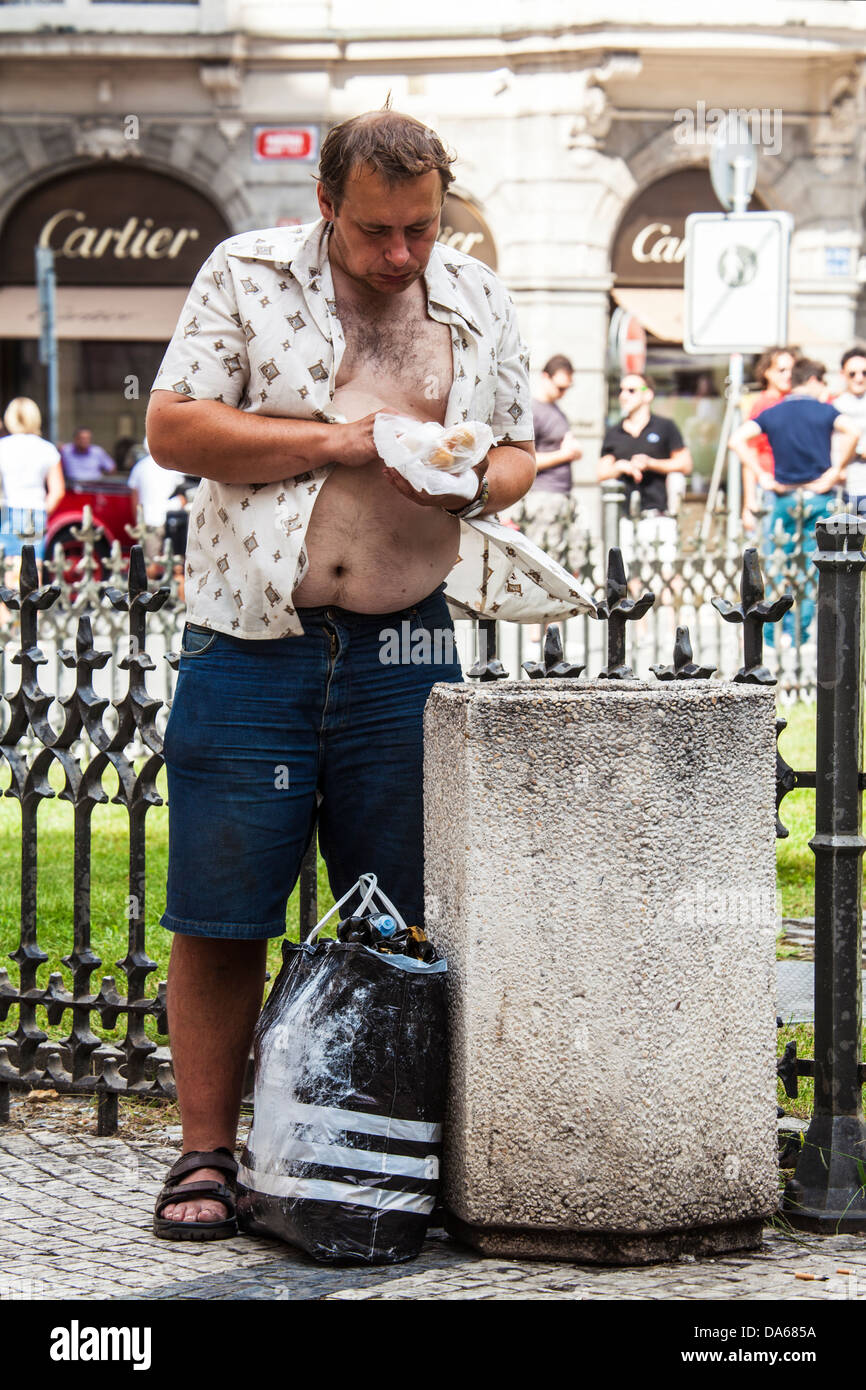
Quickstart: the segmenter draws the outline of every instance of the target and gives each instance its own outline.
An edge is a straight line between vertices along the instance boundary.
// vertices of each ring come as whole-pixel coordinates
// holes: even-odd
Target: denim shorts
[[[184,631],[177,684],[164,739],[169,809],[169,862],[165,927],[183,935],[258,940],[285,934],[285,910],[318,815],[319,842],[335,899],[349,890],[362,872],[372,872],[408,922],[423,924],[423,709],[434,683],[463,680],[442,586],[419,604],[392,614],[358,614],[333,606],[297,610],[305,635],[266,641],[243,640],[187,623]]]

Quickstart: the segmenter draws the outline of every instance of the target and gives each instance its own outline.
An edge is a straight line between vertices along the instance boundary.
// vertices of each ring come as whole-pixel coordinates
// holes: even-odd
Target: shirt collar
[[[291,270],[320,328],[330,337],[326,310],[334,310],[334,292],[327,247],[328,222],[321,218],[307,228],[274,228],[254,237],[241,237],[232,242],[229,251],[246,259],[266,261]],[[459,319],[480,336],[481,331],[471,315],[465,294],[461,293],[459,281],[466,262],[439,243],[434,243],[424,275],[429,305]],[[308,231],[305,237],[298,236],[302,230]]]
[[[440,243],[435,243],[426,267],[424,276],[428,293],[428,306],[434,305],[453,315],[457,316],[478,335],[481,331],[469,313],[465,294],[460,293],[459,278],[465,269],[465,263],[449,256],[449,248],[443,247]]]

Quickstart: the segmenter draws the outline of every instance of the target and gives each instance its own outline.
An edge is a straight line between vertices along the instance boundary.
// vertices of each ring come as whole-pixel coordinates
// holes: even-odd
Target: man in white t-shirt
[[[841,362],[841,367],[846,389],[831,402],[837,409],[859,426],[861,431],[855,453],[848,463],[844,476],[845,498],[846,505],[858,512],[866,512],[866,347],[856,346],[844,352]]]
[[[167,512],[181,506],[176,493],[185,483],[185,475],[175,470],[161,468],[147,451],[132,469],[129,478],[129,484],[134,514],[141,506],[145,526],[150,528],[143,541],[143,548],[147,560],[149,577],[157,577],[156,573],[150,575],[150,564],[160,555],[164,539]]]

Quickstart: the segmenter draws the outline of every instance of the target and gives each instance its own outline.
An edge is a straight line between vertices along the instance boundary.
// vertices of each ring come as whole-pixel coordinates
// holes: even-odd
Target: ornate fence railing
[[[738,528],[732,538],[728,516],[719,510],[705,539],[681,517],[675,542],[637,538],[625,558],[631,588],[649,587],[657,597],[651,613],[633,636],[632,666],[642,676],[667,659],[678,627],[688,626],[705,659],[721,670],[736,658],[736,634],[719,625],[712,605],[715,598],[731,600],[737,595],[742,551],[748,542]],[[76,531],[83,553],[74,577],[60,547],[44,567],[45,576],[60,589],[57,599],[40,620],[40,642],[46,659],[45,674],[49,687],[60,695],[71,689],[71,674],[58,655],[70,639],[79,613],[90,612],[95,634],[110,648],[110,659],[95,678],[99,691],[117,699],[126,681],[122,664],[127,640],[123,615],[100,602],[100,585],[107,580],[116,586],[124,584],[127,562],[116,543],[108,557],[100,547],[100,530],[89,519]],[[807,523],[802,507],[795,512],[792,538],[764,536],[760,549],[767,592],[792,591],[794,630],[766,652],[767,665],[777,679],[780,701],[816,698],[816,646],[798,622],[804,596],[815,600],[816,574],[802,545]],[[559,515],[542,526],[528,520],[525,508],[518,509],[514,522],[594,592],[604,586],[607,553],[619,543],[619,520],[624,511],[624,487],[616,482],[603,485],[602,535],[588,531],[579,502],[565,497]],[[174,671],[161,657],[178,646],[185,613],[182,591],[167,544],[156,562],[162,574],[156,582],[170,589],[165,606],[150,619],[148,642],[155,664],[152,687],[168,708],[173,693]],[[603,633],[586,617],[563,624],[563,647],[572,662],[588,667],[603,661]],[[541,629],[501,624],[497,640],[504,659],[513,670],[520,671],[526,659],[541,659]],[[0,618],[0,682],[8,684],[7,666],[19,642],[17,613]],[[458,621],[461,656],[469,656],[472,623]],[[137,532],[141,540],[150,533],[141,525]],[[766,515],[758,520],[766,532]]]
[[[17,688],[4,696],[8,711],[0,736],[0,754],[11,773],[5,796],[19,801],[21,820],[20,932],[10,958],[18,968],[17,981],[0,971],[0,1018],[15,1013],[18,1027],[0,1040],[0,1122],[9,1116],[9,1089],[45,1088],[97,1096],[99,1133],[114,1132],[120,1094],[168,1098],[175,1096],[169,1053],[147,1036],[145,1021],[155,1018],[158,1034],[166,1035],[165,985],[149,992],[157,966],[148,953],[146,935],[146,815],[161,802],[156,783],[160,771],[166,701],[148,692],[147,679],[155,672],[147,630],[175,602],[169,586],[149,591],[141,547],[132,551],[126,585],[91,579],[88,609],[77,608],[81,589],[64,594],[63,581],[40,583],[32,547],[25,547],[18,589],[0,590],[0,600],[17,620],[17,649],[6,667],[18,674]],[[839,1193],[847,1194],[843,1229],[866,1229],[866,1143],[860,1093],[866,1071],[859,1057],[862,1008],[860,972],[862,838],[860,834],[863,668],[862,618],[863,520],[835,516],[819,525],[818,661],[818,758],[815,773],[795,773],[780,760],[777,800],[798,784],[817,787],[816,880],[816,1061],[798,1059],[789,1046],[779,1071],[790,1092],[801,1075],[815,1076],[815,1114],[789,1195],[790,1212],[821,1227],[825,1207],[839,1215]],[[636,559],[627,569],[619,549],[610,550],[597,621],[585,620],[601,640],[584,642],[588,661],[574,661],[557,628],[548,629],[539,659],[523,662],[527,679],[579,678],[584,667],[603,679],[625,681],[635,678],[626,638],[652,616],[659,596],[648,587],[635,593]],[[129,843],[127,949],[118,967],[127,980],[121,993],[95,949],[91,915],[92,817],[108,798],[101,781],[110,768],[118,779],[115,800],[126,810]],[[57,970],[41,983],[49,957],[40,944],[37,890],[39,809],[43,801],[56,795],[72,804],[74,864],[69,953],[61,959],[69,979]],[[794,603],[794,593],[766,598],[758,551],[751,547],[740,562],[739,598],[708,594],[711,608],[743,653],[726,667],[733,682],[773,686],[776,677],[764,662],[764,626],[777,624]],[[64,599],[77,628],[74,643],[57,655],[72,684],[58,699],[40,683],[46,660],[40,646],[50,615]],[[658,681],[711,679],[715,663],[681,623],[668,649],[652,666]],[[481,621],[471,679],[494,680],[510,675],[496,654],[497,624]],[[112,698],[96,689],[95,679],[113,657],[97,634],[101,625],[118,638],[121,623],[126,651],[116,662],[125,687]],[[316,920],[316,858],[312,845],[301,873],[301,927]],[[107,1032],[124,1023],[117,1040],[101,1041],[90,1027],[94,1014]],[[65,1038],[48,1038],[41,1019],[53,1027],[69,1025]],[[662,567],[653,572],[660,585],[674,588],[674,577]],[[55,765],[63,775],[63,789],[52,788],[50,774]],[[164,664],[176,667],[179,658],[166,651]]]

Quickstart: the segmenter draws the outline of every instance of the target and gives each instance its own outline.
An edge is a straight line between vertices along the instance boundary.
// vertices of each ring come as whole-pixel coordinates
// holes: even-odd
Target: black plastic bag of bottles
[[[255,1115],[238,1174],[238,1220],[242,1229],[279,1238],[301,1248],[319,1261],[367,1264],[393,1263],[415,1258],[422,1246],[438,1192],[447,1059],[445,987],[446,964],[418,928],[407,925],[369,873],[325,915],[303,944],[283,942],[283,965],[258,1022],[254,1042],[255,1070]],[[326,920],[359,891],[362,904],[338,926],[338,940],[318,939]]]

